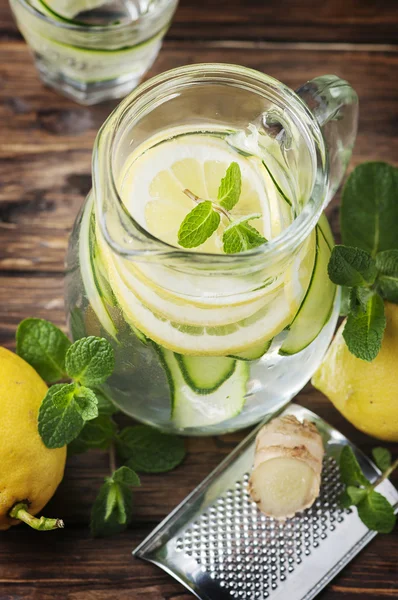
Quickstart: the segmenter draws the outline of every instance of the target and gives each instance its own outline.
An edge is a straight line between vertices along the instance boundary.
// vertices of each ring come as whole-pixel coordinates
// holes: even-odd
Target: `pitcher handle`
[[[327,148],[329,164],[329,184],[325,202],[325,206],[330,202],[337,190],[342,180],[352,153],[357,131],[358,115],[358,98],[354,89],[345,81],[334,75],[324,75],[309,81],[295,91],[307,105],[317,120],[321,128]]]

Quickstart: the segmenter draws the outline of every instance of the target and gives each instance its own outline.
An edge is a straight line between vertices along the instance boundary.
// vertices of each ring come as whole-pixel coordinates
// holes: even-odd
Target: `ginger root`
[[[252,499],[265,515],[281,520],[294,516],[298,512],[310,507],[319,495],[321,479],[322,463],[324,452],[322,439],[315,425],[306,420],[301,424],[294,415],[287,415],[273,420],[262,427],[257,436],[253,469],[249,482],[249,492]]]

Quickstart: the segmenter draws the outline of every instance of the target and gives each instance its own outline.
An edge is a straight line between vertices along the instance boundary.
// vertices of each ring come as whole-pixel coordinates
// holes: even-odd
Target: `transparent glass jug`
[[[166,431],[190,435],[212,435],[249,426],[288,402],[304,386],[318,366],[331,339],[338,317],[339,295],[326,273],[333,240],[323,209],[341,183],[356,135],[358,102],[351,85],[331,75],[316,78],[295,92],[276,80],[258,72],[234,65],[207,64],[184,67],[167,72],[141,85],[114,110],[97,135],[93,156],[93,187],[77,219],[70,241],[66,283],[66,303],[69,325],[74,339],[87,335],[105,336],[113,345],[116,359],[115,372],[102,388],[126,414]],[[202,135],[212,131],[234,141],[240,158],[256,153],[266,166],[269,185],[281,211],[293,216],[290,224],[264,245],[239,254],[210,254],[172,246],[150,234],[122,200],[121,177],[132,154],[180,128]],[[139,207],[140,197],[133,200]]]

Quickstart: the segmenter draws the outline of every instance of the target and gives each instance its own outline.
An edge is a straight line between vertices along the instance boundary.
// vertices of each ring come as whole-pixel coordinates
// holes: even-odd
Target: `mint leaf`
[[[362,360],[371,361],[376,357],[380,349],[386,324],[384,312],[384,304],[382,299],[378,294],[374,294],[369,300],[366,307],[366,312],[360,312],[357,314],[349,313],[343,332],[343,336],[350,352]]]
[[[221,181],[218,191],[218,195],[217,197],[220,205],[228,211],[232,210],[239,200],[241,192],[241,173],[239,165],[235,162],[232,162],[228,168],[224,177]]]
[[[120,434],[117,441],[117,448],[118,452],[123,459],[128,460],[128,466],[135,470],[150,473],[156,473],[165,472],[171,470],[181,463],[185,456],[185,449],[183,439],[179,437],[162,433],[155,429],[145,425],[139,425],[125,428]]]
[[[339,464],[341,481],[347,486],[362,486],[367,487],[371,485],[363,474],[361,468],[353,451],[351,446],[345,445],[340,453]]]
[[[75,390],[74,397],[74,401],[79,412],[81,416],[84,421],[88,421],[97,417],[98,415],[98,401],[96,396],[94,392],[89,388],[82,386],[77,386]],[[53,399],[55,405],[57,405],[57,397]]]
[[[67,351],[71,344],[69,340],[61,330],[51,323],[43,319],[29,318],[24,320],[19,324],[16,335],[17,349],[17,354],[32,366],[46,382],[52,383],[61,379],[65,376],[65,358]]]
[[[363,523],[370,529],[382,533],[390,533],[394,528],[396,520],[393,507],[383,495],[373,490],[371,490],[366,496],[357,506],[359,516]]]
[[[182,247],[191,248],[199,246],[205,242],[216,230],[220,222],[220,215],[214,209],[211,201],[207,200],[197,205],[184,219],[178,231],[178,242]]]
[[[398,249],[394,249],[390,250],[387,250],[376,255],[376,265],[379,273],[377,280],[377,288],[382,297],[387,300],[394,303],[398,303]]]
[[[367,162],[356,167],[348,179],[343,190],[341,212],[341,230],[343,244],[364,249],[373,256],[382,251],[392,249],[398,249],[398,204],[397,200],[398,178],[398,168],[383,162]]]
[[[223,237],[223,249],[225,253],[230,254],[242,252],[259,246],[268,241],[253,227],[247,221],[258,218],[262,215],[256,214],[252,214],[233,222],[224,230]]]
[[[106,478],[105,482],[101,488],[92,508],[90,528],[91,532],[94,537],[106,536],[115,534],[125,530],[131,521],[133,501],[131,487],[140,485],[139,479],[137,475],[127,467],[122,467],[113,473],[112,477]]]
[[[346,492],[351,502],[350,506],[351,505],[358,505],[361,500],[367,495],[368,491],[367,489],[360,488],[352,486],[348,486],[346,490]]]
[[[349,495],[348,494],[346,488],[340,495],[339,499],[339,503],[342,508],[349,509],[352,505],[353,503]]]
[[[83,428],[85,421],[94,418],[98,415],[97,402],[95,395],[90,389],[78,387],[75,383],[70,384],[56,384],[49,389],[39,409],[38,422],[38,430],[44,444],[49,448],[55,448],[62,447],[68,444],[77,437]]]
[[[392,457],[391,453],[387,448],[377,447],[372,450],[372,455],[377,466],[383,472],[387,470],[391,465],[392,461]]]
[[[109,416],[103,415],[99,415],[98,417],[86,423],[80,433],[68,446],[68,453],[73,454],[83,453],[92,449],[107,449],[115,437],[117,432],[117,427],[114,421]]]
[[[68,375],[83,385],[94,386],[102,384],[112,374],[114,367],[114,352],[112,347],[106,339],[90,336],[76,341],[69,349],[66,355],[65,366]]]
[[[123,466],[114,472],[113,477],[113,481],[130,486],[136,487],[140,486],[140,480],[137,474],[130,468],[126,466]]]
[[[375,281],[377,273],[375,261],[368,252],[360,249],[341,245],[335,245],[332,251],[328,265],[328,272],[330,280],[338,285],[347,286],[365,286],[370,285]]]

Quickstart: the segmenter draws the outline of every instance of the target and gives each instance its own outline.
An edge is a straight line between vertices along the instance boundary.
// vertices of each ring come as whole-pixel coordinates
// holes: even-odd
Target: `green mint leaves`
[[[358,516],[369,529],[377,531],[381,533],[390,533],[394,528],[396,521],[396,517],[394,513],[394,509],[385,497],[374,490],[378,485],[387,478],[398,465],[398,459],[392,465],[391,460],[391,455],[388,450],[381,448],[374,448],[373,455],[377,464],[384,472],[375,483],[371,484],[365,476],[351,447],[349,446],[344,446],[341,452],[339,461],[341,481],[346,485],[345,489],[341,497],[341,503],[343,507],[347,508],[351,506],[356,506],[358,511]]]
[[[218,228],[220,221],[220,214],[214,210],[211,201],[207,200],[198,204],[185,218],[180,227],[178,234],[178,241],[180,245],[186,248],[191,248],[196,247],[204,243]]]
[[[116,424],[109,416],[100,414],[99,416],[86,422],[79,434],[68,446],[68,454],[79,454],[94,449],[100,449],[105,450],[109,448],[116,436],[117,432],[117,428]]]
[[[112,347],[105,339],[92,336],[77,340],[68,350],[65,359],[65,366],[68,376],[83,385],[94,386],[104,383],[108,377],[112,374],[114,367],[114,355]]]
[[[343,245],[334,246],[328,266],[329,277],[334,283],[343,286],[341,314],[347,315],[343,336],[350,352],[359,358],[368,361],[374,360],[380,350],[386,325],[384,313],[384,300],[398,304],[398,204],[397,199],[398,169],[386,163],[377,162],[363,164],[356,168],[348,179],[343,191],[341,211],[341,228]]]
[[[81,339],[72,344],[62,331],[46,320],[30,318],[21,322],[17,330],[17,353],[36,370],[43,379],[50,383],[69,377],[73,382],[54,385],[48,391],[40,407],[38,421],[38,431],[45,445],[49,448],[57,448],[67,445],[80,435],[86,423],[98,417],[100,407],[103,414],[111,414],[114,408],[108,399],[101,393],[90,388],[102,384],[111,374],[114,367],[114,350],[107,340],[92,336]]]
[[[239,165],[235,162],[232,162],[228,168],[224,177],[221,181],[218,191],[218,195],[217,198],[220,205],[228,211],[232,210],[239,200],[241,192],[241,173]]]
[[[379,292],[387,301],[394,303],[398,303],[398,249],[394,249],[390,250],[387,250],[376,255],[376,266],[378,274],[378,279],[377,283]]]
[[[98,416],[97,400],[95,394],[88,388],[78,386],[74,383],[69,384],[56,384],[50,388],[41,405],[39,412],[38,425],[39,433],[45,445],[49,448],[57,448],[62,447],[68,444],[79,435],[84,426],[85,422]]]
[[[384,304],[382,299],[379,295],[373,294],[366,303],[366,308],[359,307],[357,312],[350,312],[347,319],[343,332],[344,339],[350,352],[359,358],[371,362],[376,357],[380,349],[386,325],[386,319],[384,313]]]
[[[109,425],[104,421],[107,417],[98,417],[95,421],[88,423],[74,444],[91,445],[98,448],[100,443],[111,445],[111,457],[115,446],[118,454],[127,464],[117,469],[114,467],[112,476],[105,479],[93,506],[91,516],[91,532],[94,537],[113,535],[120,532],[127,528],[131,520],[132,512],[132,489],[140,485],[140,480],[135,471],[147,473],[161,473],[169,471],[179,465],[185,457],[185,449],[183,440],[176,436],[164,434],[146,425],[138,425],[125,428],[118,434],[114,425],[111,442]]]
[[[118,452],[123,459],[127,460],[127,465],[131,468],[138,471],[148,473],[158,473],[170,471],[180,464],[183,460],[185,456],[185,449],[183,439],[177,436],[167,435],[162,433],[146,425],[137,425],[132,427],[128,427],[122,430],[117,440],[117,448]]]
[[[225,253],[229,254],[242,252],[256,247],[261,245],[267,241],[257,230],[248,223],[249,220],[260,218],[261,214],[253,214],[231,223],[224,231],[223,236],[223,249]]]
[[[32,366],[44,380],[51,384],[66,376],[65,363],[65,357],[71,343],[64,333],[54,325],[46,320],[34,318],[27,318],[18,325],[16,336],[17,354]]]
[[[41,319],[27,319],[20,324],[17,333],[17,344],[20,355],[38,371],[40,375],[50,383],[69,377],[73,382],[54,384],[48,391],[40,406],[38,418],[38,431],[45,445],[51,449],[68,446],[68,454],[76,454],[95,449],[109,450],[111,470],[111,476],[106,478],[93,505],[91,517],[91,531],[94,536],[107,536],[123,531],[131,522],[133,501],[132,490],[141,484],[136,471],[147,473],[162,473],[177,467],[185,457],[185,448],[182,438],[162,433],[146,425],[138,425],[126,428],[119,433],[117,423],[112,419],[117,410],[109,397],[99,388],[114,371],[114,351],[106,339],[92,336],[80,339],[73,344],[68,339],[55,325]],[[116,449],[120,458],[128,464],[117,468],[115,453]]]
[[[377,466],[380,470],[384,472],[386,470],[390,467],[392,463],[392,459],[391,452],[387,449],[381,447],[377,447],[372,450],[372,455],[375,462]]]
[[[338,245],[333,248],[328,267],[328,273],[331,280],[335,283],[339,285],[351,287],[373,285],[377,273],[376,264],[369,253],[360,249],[342,245]]]
[[[222,239],[224,252],[230,254],[249,250],[261,245],[267,241],[255,228],[249,225],[248,221],[257,218],[261,218],[260,214],[250,215],[234,221],[229,212],[234,208],[240,199],[242,184],[240,166],[232,161],[220,183],[217,196],[217,202],[209,200],[202,200],[189,190],[185,190],[186,195],[199,204],[186,216],[179,229],[178,236],[178,242],[182,247],[189,248],[197,247],[204,243],[219,227],[222,215],[228,220],[229,224],[224,231]]]
[[[118,533],[126,529],[131,521],[133,501],[131,488],[140,487],[140,482],[139,478],[135,472],[126,466],[123,466],[113,472],[112,476],[105,479],[105,482],[101,488],[92,508],[90,528],[93,536],[96,537],[111,535]]]
[[[342,240],[345,245],[353,246],[365,250],[373,256],[382,251],[398,248],[398,204],[397,200],[398,178],[398,168],[383,162],[367,162],[356,167],[349,177],[343,189],[340,219]]]

